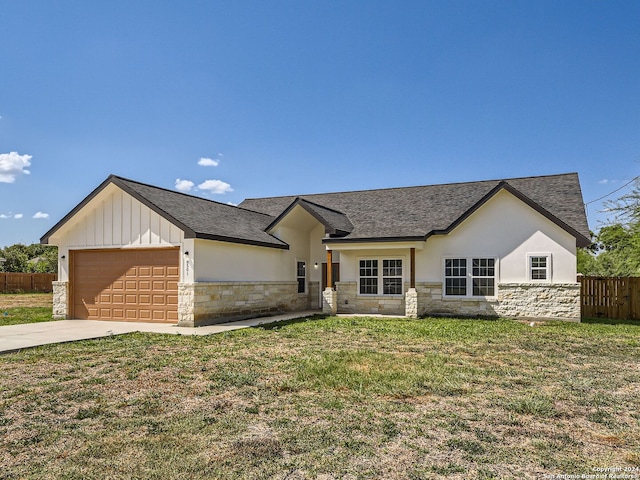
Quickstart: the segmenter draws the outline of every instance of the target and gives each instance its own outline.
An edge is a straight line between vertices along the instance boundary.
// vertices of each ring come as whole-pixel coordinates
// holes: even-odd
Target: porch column
[[[410,288],[415,288],[415,248],[410,248]]]
[[[322,310],[324,314],[331,315],[336,315],[337,311],[337,293],[332,287],[333,282],[332,275],[332,251],[327,249],[327,284],[326,289],[322,292],[323,298],[323,306]]]
[[[412,318],[418,318],[418,300],[417,291],[415,287],[416,284],[415,279],[415,248],[410,248],[410,287],[405,294],[405,316]]]

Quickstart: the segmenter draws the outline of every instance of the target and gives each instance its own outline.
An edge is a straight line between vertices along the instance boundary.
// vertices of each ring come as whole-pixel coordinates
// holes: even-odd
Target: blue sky
[[[442,183],[573,172],[579,173],[586,202],[611,192],[640,173],[640,2],[635,0],[519,1],[291,1],[1,0],[2,32],[0,47],[0,246],[35,242],[111,173],[170,189],[180,188],[220,202],[240,203],[244,198]],[[600,201],[588,205],[590,227],[595,230],[605,218]]]

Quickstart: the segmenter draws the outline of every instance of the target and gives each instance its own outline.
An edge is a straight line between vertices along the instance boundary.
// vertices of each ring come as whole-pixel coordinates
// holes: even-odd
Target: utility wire
[[[594,200],[585,203],[585,207],[590,204],[596,202],[605,198],[615,193],[629,185],[635,181],[640,178],[640,175],[634,178],[625,184],[609,193]]]

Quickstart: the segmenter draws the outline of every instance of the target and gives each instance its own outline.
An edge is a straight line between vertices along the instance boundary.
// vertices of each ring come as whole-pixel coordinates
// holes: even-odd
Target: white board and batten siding
[[[69,250],[79,249],[160,247],[181,246],[184,241],[184,234],[182,230],[127,193],[113,185],[109,185],[78,212],[55,236],[51,243],[59,245],[59,255],[68,257]],[[65,262],[59,262],[60,280],[67,280],[67,266]]]

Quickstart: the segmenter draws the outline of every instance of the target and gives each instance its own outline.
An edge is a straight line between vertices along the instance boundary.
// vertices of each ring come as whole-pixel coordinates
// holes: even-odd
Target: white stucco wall
[[[327,245],[336,253],[339,249],[341,266],[340,277],[343,282],[358,282],[358,258],[404,258],[404,280],[409,282],[409,248],[416,247],[416,282],[442,282],[444,257],[494,257],[498,259],[497,279],[499,283],[516,283],[529,282],[528,256],[538,254],[552,255],[551,283],[576,283],[576,241],[574,237],[508,192],[502,190],[487,202],[449,234],[432,236],[425,242],[414,242],[410,244],[397,244],[371,243],[359,245],[353,244],[341,244]]]
[[[290,245],[289,254],[285,264],[291,265],[288,271],[289,276],[288,280],[295,280],[295,267],[297,261],[305,261],[307,266],[307,289],[313,288],[317,290],[315,294],[319,304],[313,307],[320,307],[322,274],[322,263],[327,263],[327,253],[322,241],[325,235],[325,226],[300,206],[296,206],[271,232],[275,236]],[[333,263],[340,262],[340,255],[337,251],[333,253]]]
[[[286,250],[215,241],[195,239],[194,244],[194,253],[189,255],[192,262],[193,276],[193,281],[197,282],[232,281],[294,281],[296,276],[290,251]]]
[[[59,281],[68,281],[69,273],[68,268],[69,250],[76,249],[117,248],[139,248],[165,246],[183,246],[184,234],[180,229],[134,198],[114,185],[108,185],[49,239],[49,243],[59,247]]]
[[[421,282],[441,282],[443,275],[443,259],[450,256],[473,257],[495,257],[499,259],[498,282],[503,283],[528,282],[528,254],[552,254],[552,283],[576,283],[576,241],[574,237],[506,191],[501,191],[463,222],[448,235],[430,237],[427,241],[424,249],[416,253],[416,281]]]

